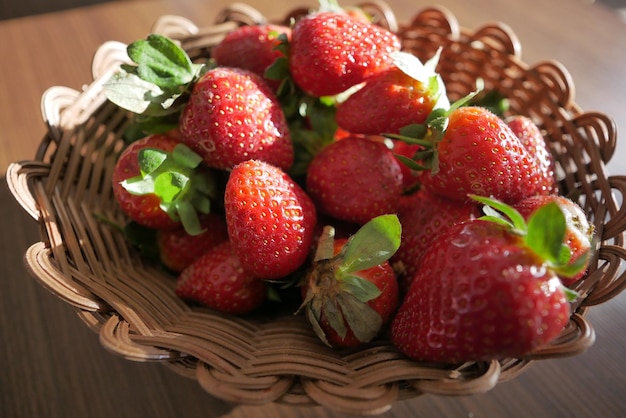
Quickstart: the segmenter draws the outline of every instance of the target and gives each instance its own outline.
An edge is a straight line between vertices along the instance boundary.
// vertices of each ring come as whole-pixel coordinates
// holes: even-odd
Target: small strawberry
[[[408,356],[421,361],[455,363],[524,356],[554,340],[569,321],[570,309],[568,298],[572,296],[560,282],[557,273],[574,274],[581,266],[569,266],[563,259],[563,241],[566,223],[561,210],[554,204],[546,205],[525,222],[521,214],[509,206],[490,199],[476,198],[486,204],[487,216],[454,225],[434,240],[424,256],[407,295],[392,323],[391,333],[393,343]]]
[[[206,72],[195,84],[188,102],[182,112],[180,122],[180,130],[184,142],[201,155],[208,166],[228,170],[239,163],[252,159],[262,160],[286,170],[293,164],[293,147],[284,114],[274,94],[262,77],[247,70],[223,67],[217,67]]]
[[[254,276],[266,279],[274,279],[283,278],[298,269],[304,262],[308,255],[316,224],[316,208],[304,190],[279,168],[262,161],[249,160],[234,167],[227,182],[224,197],[226,220],[230,239],[243,267]]]
[[[360,137],[352,137],[337,141],[327,146],[315,156],[309,166],[306,181],[306,189],[321,212],[339,219],[360,224],[364,224],[375,216],[396,212],[399,198],[403,190],[403,182],[401,164],[383,142]]]
[[[420,151],[418,159],[422,165],[416,164],[414,168],[423,170],[420,176],[421,183],[432,192],[455,200],[466,201],[469,194],[490,196],[511,204],[540,191],[545,183],[543,173],[536,159],[525,147],[504,121],[487,109],[475,106],[460,106],[460,102],[455,102],[447,112],[433,112],[426,125],[420,129],[416,126],[408,127],[414,131],[410,136],[421,138],[414,141],[424,146],[425,151]],[[408,138],[403,135],[392,137],[397,139]]]
[[[566,222],[566,228],[565,243],[568,249],[568,255],[570,259],[570,263],[574,263],[589,253],[592,248],[594,233],[594,227],[590,223],[581,207],[570,199],[559,195],[536,195],[524,199],[513,206],[517,210],[527,219],[540,208],[551,202],[556,203],[563,212]],[[586,268],[588,263],[588,258],[584,267],[578,274],[569,277],[565,276],[560,276],[565,286],[570,286],[582,278],[586,272]]]
[[[281,42],[289,41],[291,34],[291,28],[286,26],[274,24],[263,24],[259,25],[247,25],[241,26],[226,35],[211,51],[211,56],[219,65],[246,69],[264,77],[266,70],[279,58],[284,56],[278,47]],[[275,92],[279,85],[279,81],[265,78]]]
[[[256,309],[267,299],[267,283],[255,277],[243,269],[229,241],[224,241],[206,252],[197,259],[180,274],[177,280],[175,291],[180,298],[196,302],[223,313],[235,315],[245,315]]]
[[[395,312],[398,301],[398,289],[396,277],[387,259],[399,248],[401,228],[396,215],[383,215],[370,221],[348,239],[334,239],[334,228],[329,226],[325,228],[318,245],[312,271],[303,282],[302,293],[304,299],[299,311],[304,310],[308,320],[319,338],[328,345],[339,347],[354,347],[370,341],[379,334]]]
[[[543,178],[545,183],[538,192],[542,194],[554,194],[558,193],[558,185],[556,179],[554,160],[545,139],[537,125],[528,117],[521,115],[515,115],[506,120],[508,125],[524,146],[538,161],[539,166],[543,174]]]
[[[133,220],[143,226],[156,229],[165,229],[174,228],[182,224],[188,233],[194,235],[201,232],[197,213],[210,213],[211,197],[214,197],[214,179],[209,169],[201,164],[201,157],[175,139],[165,135],[153,134],[130,144],[119,156],[112,175],[112,187],[114,196],[123,211]]]
[[[435,238],[444,232],[454,224],[481,216],[479,205],[475,201],[465,202],[455,201],[432,193],[422,188],[411,195],[402,197],[398,212],[398,217],[402,226],[402,241],[400,247],[392,258],[392,264],[399,277],[400,288],[403,294],[408,290],[411,281],[420,267],[424,255]]]
[[[181,272],[194,261],[211,248],[224,241],[228,240],[228,235],[226,225],[224,219],[220,216],[213,213],[209,213],[201,218],[200,225],[202,232],[196,235],[190,235],[181,227],[175,229],[161,230],[157,231],[156,238],[161,263],[170,270],[174,272]]]
[[[343,11],[317,11],[309,14],[297,21],[292,30],[292,37],[290,45],[289,68],[294,81],[303,90],[309,94],[316,97],[337,95],[362,82],[379,71],[392,65],[391,53],[400,49],[400,42],[397,36],[384,28],[351,16]]]
[[[345,130],[355,133],[378,135],[386,133],[399,133],[400,128],[412,124],[423,124],[434,108],[447,109],[450,105],[447,98],[444,84],[441,78],[435,71],[439,56],[437,55],[423,65],[417,57],[405,52],[397,52],[392,55],[395,65],[368,78],[363,87],[351,95],[338,105],[336,117],[338,125]]]

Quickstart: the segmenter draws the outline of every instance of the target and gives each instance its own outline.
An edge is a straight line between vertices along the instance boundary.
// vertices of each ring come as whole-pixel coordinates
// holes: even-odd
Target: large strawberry
[[[480,200],[493,206],[487,217],[460,223],[451,227],[432,243],[392,324],[392,342],[405,354],[420,361],[456,363],[524,356],[554,340],[569,321],[570,311],[567,293],[556,273],[573,274],[580,265],[572,269],[563,258],[563,243],[566,222],[561,211],[555,204],[546,205],[525,222],[523,217],[509,206],[484,198]]]
[[[112,176],[112,187],[114,196],[123,211],[133,220],[143,226],[156,229],[174,228],[182,224],[189,234],[198,234],[202,230],[198,218],[198,213],[210,213],[211,199],[214,195],[214,179],[209,169],[201,164],[202,158],[175,139],[161,134],[153,134],[132,143],[118,157]]]
[[[433,112],[423,130],[410,127],[415,130],[414,135],[422,139],[415,141],[430,149],[430,153],[419,151],[419,158],[420,165],[414,167],[423,169],[420,178],[421,183],[434,193],[456,200],[467,201],[469,193],[492,197],[507,203],[514,203],[530,195],[539,193],[545,185],[544,174],[537,161],[503,120],[485,108],[474,106],[461,106],[455,103],[448,112]]]
[[[580,206],[567,197],[551,194],[553,195],[537,195],[526,198],[514,205],[515,209],[519,211],[527,219],[534,213],[542,207],[550,203],[556,203],[563,212],[566,222],[566,232],[565,241],[569,254],[572,263],[576,262],[583,257],[586,257],[591,250],[594,236],[594,228],[587,218],[585,213]],[[584,276],[588,262],[588,257],[584,267],[579,273],[573,276],[562,276],[561,279],[566,286],[569,286]]]
[[[236,165],[250,159],[262,160],[286,170],[292,166],[294,155],[289,130],[281,107],[272,91],[262,77],[247,70],[225,67],[217,67],[206,72],[195,84],[188,102],[182,112],[180,122],[180,129],[183,141],[202,156],[208,165],[216,168],[229,170]]]
[[[233,168],[225,188],[224,201],[227,227],[232,245],[244,268],[258,278],[276,279],[285,277],[299,268],[307,258],[316,225],[316,209],[311,199],[298,184],[293,181],[284,171],[263,161],[251,160],[237,165]]]
[[[278,46],[283,42],[288,42],[291,36],[291,27],[274,24],[262,24],[260,25],[247,25],[241,26],[231,32],[211,50],[211,57],[221,66],[227,66],[247,69],[261,76],[265,76],[266,70],[279,58],[284,56]],[[275,91],[281,83],[276,80],[265,79]]]
[[[423,256],[435,238],[444,232],[453,225],[480,216],[481,212],[478,204],[474,201],[466,202],[460,202],[436,195],[423,188],[411,195],[403,196],[398,211],[398,217],[402,226],[402,241],[400,247],[392,258],[392,264],[398,275],[401,292],[406,293],[415,274],[421,266]]]
[[[175,290],[177,295],[183,299],[196,302],[220,312],[236,315],[245,315],[259,307],[267,299],[267,283],[242,269],[238,258],[234,252],[229,241],[225,241],[210,249],[197,259],[180,274],[177,280]]]
[[[299,311],[303,310],[313,329],[322,341],[330,346],[345,347],[353,347],[368,342],[378,335],[394,314],[398,304],[398,287],[395,275],[387,259],[399,248],[401,227],[395,215],[383,215],[373,219],[361,228],[349,238],[334,239],[334,228],[330,226],[325,227],[317,248],[313,269],[303,282],[302,293],[304,299]]]
[[[336,116],[338,125],[349,132],[376,135],[387,133],[399,133],[400,128],[407,125],[424,123],[434,108],[448,109],[449,104],[442,78],[434,71],[438,61],[438,54],[426,63],[422,64],[417,57],[405,52],[398,52],[393,54],[394,66],[375,74],[368,78],[363,87],[351,95],[344,101],[339,104]]]
[[[309,14],[296,22],[292,31],[289,61],[291,74],[295,82],[306,92],[316,97],[337,95],[362,82],[379,71],[392,65],[391,53],[400,49],[400,42],[397,36],[384,28],[353,17],[344,12],[330,11],[320,11]]]
[[[542,194],[556,194],[558,190],[554,160],[544,137],[541,131],[531,118],[521,115],[515,115],[506,119],[507,124],[520,140],[524,146],[538,162],[540,168],[543,173],[544,184],[538,192]]]
[[[345,221],[363,224],[376,216],[396,212],[400,196],[403,190],[403,182],[401,164],[383,142],[355,136],[337,141],[327,146],[315,156],[308,169],[306,181],[307,191],[315,202],[319,211]]]

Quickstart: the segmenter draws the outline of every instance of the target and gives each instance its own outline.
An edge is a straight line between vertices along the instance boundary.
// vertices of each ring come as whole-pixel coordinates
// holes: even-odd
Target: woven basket
[[[443,8],[422,9],[407,25],[399,25],[389,7],[377,2],[363,4],[379,24],[399,33],[405,49],[426,60],[442,45],[440,69],[452,100],[474,89],[477,76],[484,80],[486,89],[497,89],[509,98],[511,112],[532,117],[543,130],[555,157],[562,193],[574,198],[584,209],[597,231],[596,247],[587,277],[576,287],[581,294],[569,324],[557,341],[525,358],[450,366],[417,363],[400,354],[387,340],[377,340],[357,350],[335,351],[321,344],[303,317],[287,313],[242,319],[187,305],[174,295],[174,279],[141,259],[115,229],[100,221],[103,217],[124,225],[125,221],[112,196],[110,180],[114,163],[123,146],[121,135],[129,121],[127,114],[105,100],[101,85],[127,58],[124,45],[109,41],[96,51],[93,61],[93,82],[80,92],[62,87],[52,87],[41,98],[47,132],[33,160],[10,165],[7,175],[9,186],[19,203],[41,226],[41,241],[29,247],[25,256],[27,268],[38,281],[58,297],[77,308],[78,316],[96,332],[105,348],[130,360],[162,362],[180,374],[196,379],[206,391],[222,399],[241,404],[279,403],[323,406],[349,414],[379,414],[397,400],[415,397],[421,394],[465,395],[488,391],[500,382],[519,375],[531,361],[575,355],[592,345],[596,335],[585,317],[588,307],[605,302],[620,293],[626,284],[624,271],[626,216],[621,200],[626,189],[626,177],[608,175],[605,165],[615,152],[616,134],[612,119],[600,113],[583,113],[573,101],[573,85],[566,70],[556,62],[543,62],[531,67],[520,61],[520,45],[515,35],[504,24],[490,24],[473,31],[460,27],[452,14]],[[220,13],[214,26],[201,29],[182,17],[163,16],[152,30],[178,39],[193,58],[207,57],[212,46],[239,25],[266,22],[262,14],[246,5],[234,4]],[[290,12],[284,20],[305,12],[305,8]]]

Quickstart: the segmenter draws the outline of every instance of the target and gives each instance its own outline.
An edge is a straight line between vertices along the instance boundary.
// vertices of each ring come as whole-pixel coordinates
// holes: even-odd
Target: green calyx
[[[211,200],[216,194],[215,181],[210,171],[201,164],[202,158],[183,144],[178,144],[171,153],[159,149],[151,148],[144,148],[138,154],[138,158],[141,174],[122,182],[122,186],[130,193],[136,195],[154,194],[159,197],[161,209],[167,213],[173,220],[180,220],[187,233],[194,235],[200,234],[203,230],[198,217],[198,213],[207,214],[211,211]]]
[[[551,202],[538,208],[527,220],[513,207],[495,199],[474,195],[469,195],[472,199],[484,205],[483,212],[486,214],[479,219],[501,224],[513,233],[522,237],[524,245],[531,250],[544,262],[546,266],[557,274],[564,277],[573,277],[584,269],[589,256],[588,252],[572,262],[572,252],[565,242],[567,227],[565,215],[557,203]]]
[[[375,337],[382,327],[382,317],[366,303],[380,296],[381,292],[377,286],[359,275],[359,272],[376,266],[385,262],[396,252],[400,245],[401,235],[401,225],[396,215],[382,215],[371,220],[351,236],[338,254],[334,256],[334,228],[328,226],[324,228],[314,259],[314,269],[308,278],[308,292],[298,312],[303,309],[315,332],[324,343],[329,344],[324,332],[319,324],[323,313],[332,329],[341,337],[345,337],[349,328],[359,341],[366,342]]]
[[[163,132],[171,129],[175,126],[193,85],[206,69],[206,65],[193,63],[187,53],[171,39],[165,36],[157,34],[150,34],[147,38],[133,42],[127,48],[128,56],[135,64],[122,64],[120,68],[104,85],[104,91],[107,98],[116,105],[135,114],[144,134]]]

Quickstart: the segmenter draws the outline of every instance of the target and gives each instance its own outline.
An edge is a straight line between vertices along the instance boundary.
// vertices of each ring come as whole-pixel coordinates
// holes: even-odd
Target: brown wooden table
[[[8,418],[189,417],[340,417],[338,413],[319,408],[296,408],[282,405],[238,406],[228,413],[229,406],[209,396],[192,380],[179,376],[161,365],[135,363],[114,356],[100,346],[97,336],[87,329],[70,307],[50,294],[31,278],[23,266],[22,255],[28,246],[39,239],[38,225],[14,203],[2,176],[0,198],[0,416]],[[40,98],[45,89],[56,84],[77,89],[89,81],[92,52],[104,41],[115,40],[127,43],[144,36],[159,15],[170,14],[185,16],[200,26],[211,24],[216,13],[228,2],[221,0],[128,0],[40,15],[0,21],[0,173],[4,173],[10,162],[32,158],[45,129],[39,110]],[[424,396],[396,403],[383,417],[621,417],[626,410],[626,325],[626,296],[622,295],[591,310],[590,318],[598,334],[597,343],[585,353],[572,358],[537,362],[515,380],[502,383],[486,394],[455,398]],[[569,69],[577,87],[577,103],[585,110],[599,110],[612,116],[619,127],[626,128],[626,24],[613,10],[582,0],[519,0],[504,2],[497,0],[441,0],[436,3],[449,8],[464,26],[475,28],[494,19],[509,24],[521,40],[524,60],[530,64],[546,59],[557,59]],[[269,17],[279,17],[294,4],[287,0],[247,1]],[[419,8],[432,4],[426,1],[389,0],[400,21],[410,18]],[[620,144],[608,170],[614,174],[626,174],[626,144]]]

